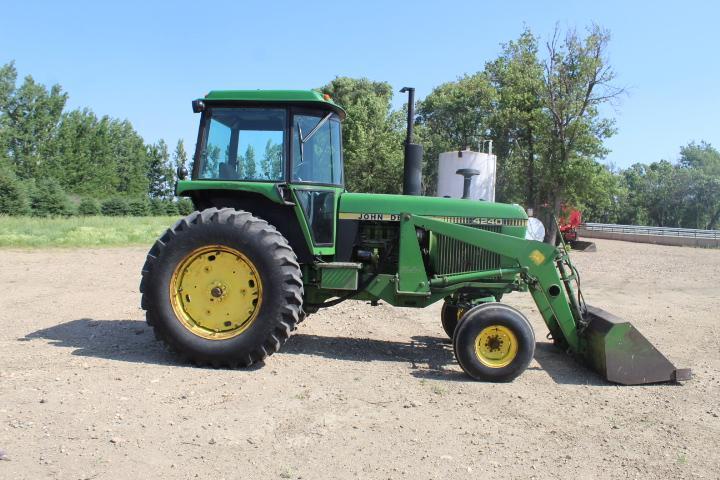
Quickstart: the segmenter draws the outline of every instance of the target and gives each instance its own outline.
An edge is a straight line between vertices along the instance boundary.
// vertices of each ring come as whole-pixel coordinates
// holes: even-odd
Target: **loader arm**
[[[417,215],[403,214],[401,220],[401,229],[414,229],[418,227],[501,255],[517,261],[517,272],[527,285],[556,345],[584,359],[585,363],[611,382],[630,385],[687,380],[691,378],[691,369],[678,369],[649,342],[632,324],[598,308],[580,305],[581,295],[577,296],[572,284],[579,285],[578,274],[565,250],[546,243],[525,239]],[[435,276],[427,280],[430,289],[465,282],[477,281],[490,275],[500,275],[510,273],[513,269]],[[414,248],[419,248],[416,240]]]
[[[527,284],[538,308],[554,339],[570,348],[573,352],[580,353],[581,345],[578,336],[578,328],[582,326],[582,317],[574,300],[574,293],[570,281],[573,277],[558,269],[564,262],[568,262],[567,253],[549,244],[448,222],[427,217],[408,214],[403,216],[402,221],[498,254],[516,260],[520,271]],[[430,280],[430,285],[437,284],[441,280],[445,283],[453,283],[454,277],[466,279],[473,274],[445,275]]]

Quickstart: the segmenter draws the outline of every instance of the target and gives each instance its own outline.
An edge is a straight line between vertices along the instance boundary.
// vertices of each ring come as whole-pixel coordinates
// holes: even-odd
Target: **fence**
[[[626,225],[591,223],[585,223],[578,228],[578,232],[581,237],[610,239],[644,243],[712,248],[720,248],[720,230],[708,230]]]

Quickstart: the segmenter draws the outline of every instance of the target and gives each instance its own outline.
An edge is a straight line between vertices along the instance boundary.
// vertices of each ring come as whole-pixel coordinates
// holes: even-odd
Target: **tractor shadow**
[[[374,361],[402,363],[409,365],[412,375],[417,378],[432,380],[467,382],[475,382],[464,373],[456,363],[451,342],[446,337],[414,336],[408,342],[346,337],[330,337],[296,333],[281,350],[280,354],[309,355],[333,359],[361,362]],[[613,386],[578,362],[572,357],[556,349],[550,342],[536,342],[535,359],[540,366],[531,365],[528,370],[545,371],[556,384],[607,386]]]
[[[563,352],[549,342],[536,342],[534,359],[541,366],[536,369],[545,371],[556,384],[579,385],[602,386],[616,386],[606,380],[586,366],[581,363],[572,356]]]
[[[322,336],[295,332],[277,355],[302,355],[357,362],[389,362],[407,365],[412,376],[420,379],[466,382],[475,382],[462,372],[455,360],[451,343],[446,337],[414,336],[408,341],[397,341],[335,336]],[[128,362],[197,368],[166,350],[162,343],[155,340],[152,330],[144,321],[132,320],[99,320],[83,318],[33,332],[18,340],[23,341],[42,339],[54,346],[73,349],[72,355]],[[547,342],[537,342],[535,358],[540,367],[531,364],[528,370],[544,370],[557,384],[590,385],[612,385]],[[265,362],[258,362],[251,370],[263,368]]]
[[[98,320],[87,318],[82,318],[33,332],[18,340],[23,341],[28,341],[36,339],[44,339],[54,346],[74,349],[72,355],[130,362],[182,366],[186,365],[178,357],[167,351],[161,343],[155,340],[152,330],[144,321],[130,320]]]

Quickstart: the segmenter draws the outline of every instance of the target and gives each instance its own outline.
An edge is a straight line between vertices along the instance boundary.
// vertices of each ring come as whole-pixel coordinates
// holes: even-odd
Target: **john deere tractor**
[[[326,95],[311,91],[214,91],[193,102],[193,110],[201,116],[191,177],[181,170],[175,193],[190,198],[197,210],[170,227],[152,246],[142,271],[142,307],[157,336],[179,355],[199,365],[219,367],[247,367],[278,351],[305,316],[348,299],[419,308],[443,301],[441,325],[452,340],[456,360],[470,377],[486,381],[509,381],[519,375],[532,360],[536,342],[532,327],[523,313],[499,301],[510,292],[530,292],[549,330],[549,334],[557,347],[584,360],[609,381],[628,385],[689,379],[689,370],[675,368],[630,324],[585,303],[579,289],[579,275],[562,244],[546,243],[528,225],[528,216],[521,206],[472,200],[420,196],[422,148],[413,142],[413,89],[407,88],[409,103],[403,195],[352,193],[344,189],[342,137],[344,110]]]

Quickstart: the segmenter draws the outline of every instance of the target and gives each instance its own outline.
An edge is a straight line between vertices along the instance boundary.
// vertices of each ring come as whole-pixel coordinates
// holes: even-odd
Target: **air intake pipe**
[[[403,87],[399,92],[408,94],[407,138],[405,142],[404,155],[403,195],[421,195],[422,165],[423,149],[421,145],[413,143],[413,130],[415,113],[414,108],[414,95],[415,89],[412,87]]]

